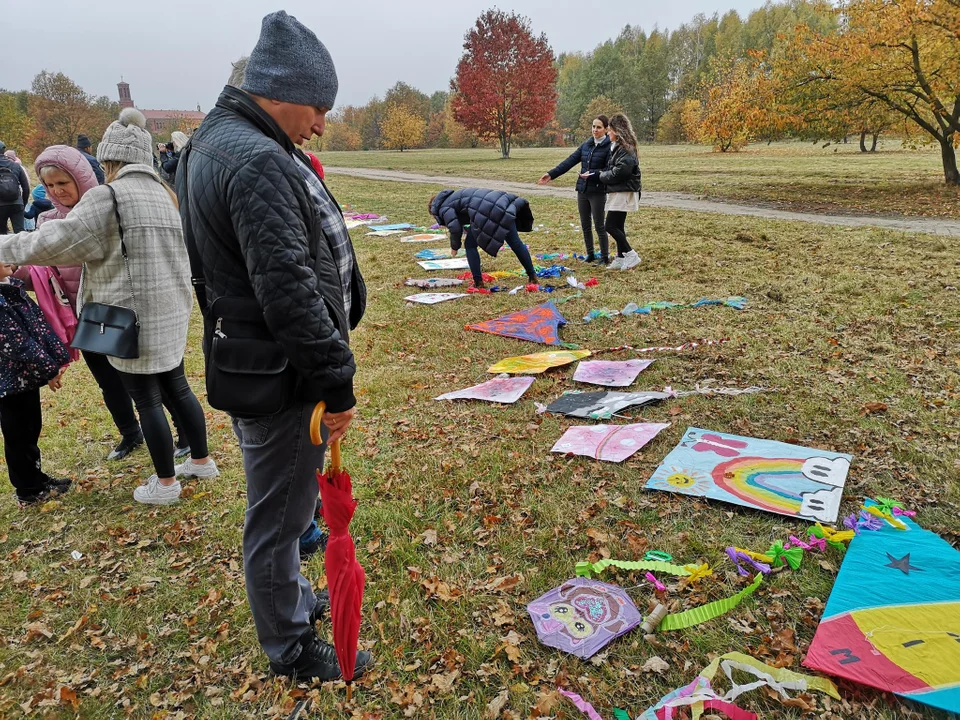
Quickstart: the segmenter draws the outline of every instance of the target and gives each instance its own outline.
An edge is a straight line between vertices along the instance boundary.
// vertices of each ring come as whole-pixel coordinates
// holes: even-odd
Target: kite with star
[[[924,529],[904,515],[898,516],[903,530],[885,521],[878,530],[860,532],[851,541],[813,642],[803,664],[808,667],[884,690],[947,711],[960,712],[960,553],[935,533]],[[868,500],[866,508],[879,505]]]

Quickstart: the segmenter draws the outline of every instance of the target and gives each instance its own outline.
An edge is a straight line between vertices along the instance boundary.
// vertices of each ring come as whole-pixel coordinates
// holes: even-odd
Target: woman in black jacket
[[[606,167],[599,175],[599,180],[606,188],[606,208],[607,214],[605,228],[617,243],[617,258],[609,265],[607,269],[627,270],[639,264],[640,259],[627,240],[625,230],[626,213],[638,211],[641,188],[641,175],[637,154],[637,142],[630,120],[624,114],[616,114],[610,119],[608,133],[611,143],[611,151]]]
[[[537,184],[544,185],[562,175],[580,163],[580,171],[576,185],[578,196],[578,207],[587,255],[586,262],[591,263],[609,264],[608,239],[604,224],[605,191],[599,180],[598,172],[606,167],[612,145],[606,134],[609,122],[605,115],[600,115],[592,120],[592,137],[587,140],[565,160],[540,178]],[[591,220],[595,225],[600,247],[600,256],[595,256]]]

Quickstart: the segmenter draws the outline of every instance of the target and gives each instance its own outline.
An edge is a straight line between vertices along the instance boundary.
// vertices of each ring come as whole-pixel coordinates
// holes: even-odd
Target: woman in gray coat
[[[0,261],[41,265],[84,265],[82,284],[77,303],[81,315],[83,302],[96,302],[134,309],[140,322],[138,359],[108,358],[111,365],[117,369],[140,414],[141,425],[156,473],[133,492],[137,501],[150,504],[171,504],[179,499],[181,487],[176,476],[213,477],[219,473],[208,455],[204,414],[184,375],[183,359],[192,304],[188,263],[175,196],[163,185],[152,166],[151,137],[145,129],[145,119],[139,111],[129,107],[107,129],[96,154],[105,169],[107,182],[116,194],[116,209],[110,189],[103,185],[87,192],[65,219],[49,221],[34,233],[23,233],[0,239]],[[173,458],[173,438],[161,405],[161,388],[167,393],[176,408],[191,448],[191,458],[175,468]],[[120,249],[118,213],[128,257],[126,264]]]

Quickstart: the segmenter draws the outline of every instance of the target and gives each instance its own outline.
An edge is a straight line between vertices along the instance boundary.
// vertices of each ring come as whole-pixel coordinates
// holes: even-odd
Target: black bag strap
[[[106,185],[112,196],[114,212],[118,226],[120,241],[121,252],[127,276],[130,292],[134,307],[133,309],[137,320],[137,326],[140,326],[138,308],[133,285],[131,272],[129,266],[128,254],[124,239],[124,231],[119,211],[117,197],[114,188],[108,183]]]
[[[192,150],[192,139],[181,152],[178,168],[178,174],[182,174],[183,179],[184,197],[180,200],[181,206],[185,208],[184,227],[184,241],[187,249],[191,273],[191,281],[202,313],[205,317],[208,310],[202,261],[193,236],[192,225],[189,218],[191,201],[189,190],[189,175],[187,162]]]

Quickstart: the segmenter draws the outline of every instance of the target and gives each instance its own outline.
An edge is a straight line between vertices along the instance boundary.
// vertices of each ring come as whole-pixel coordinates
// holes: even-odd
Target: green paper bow
[[[803,556],[803,549],[799,547],[794,547],[786,549],[781,541],[774,542],[766,554],[773,557],[773,567],[782,567],[785,563],[793,570],[799,569]]]

